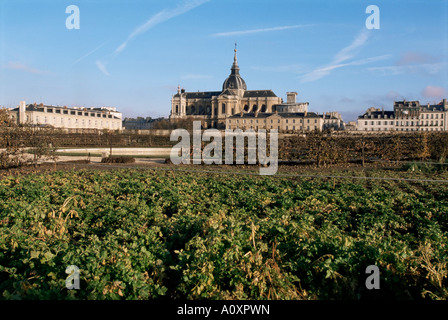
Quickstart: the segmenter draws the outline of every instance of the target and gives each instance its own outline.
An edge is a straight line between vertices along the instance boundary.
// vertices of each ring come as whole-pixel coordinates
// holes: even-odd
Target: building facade
[[[280,132],[291,132],[314,131],[322,131],[324,124],[324,119],[322,115],[319,115],[313,112],[291,113],[282,113],[278,112],[270,113],[242,113],[228,117],[226,125],[226,129],[233,130],[238,129],[247,130],[251,129],[257,131],[260,129],[273,130],[277,130]]]
[[[124,130],[148,130],[152,128],[152,125],[155,120],[150,117],[142,118],[144,117],[139,117],[135,118],[126,118],[122,121],[122,125]]]
[[[394,102],[394,111],[386,111],[374,108],[370,108],[362,115],[358,117],[357,123],[358,131],[372,132],[385,131],[397,131],[401,132],[410,131],[448,131],[448,124],[446,120],[448,115],[448,105],[445,98],[439,104],[433,105],[422,105],[417,101],[402,101]]]
[[[97,129],[122,130],[122,116],[120,112],[117,112],[116,108],[109,107],[95,108],[71,108],[56,106],[51,106],[40,104],[30,104],[26,105],[25,101],[21,101],[18,107],[9,110],[12,117],[19,123],[29,123],[40,126],[50,126],[55,128],[78,129]]]
[[[272,90],[247,90],[247,85],[243,78],[241,77],[237,59],[237,51],[235,48],[234,60],[229,77],[224,82],[221,91],[209,92],[187,92],[179,87],[177,93],[172,97],[171,104],[171,108],[170,121],[191,117],[202,120],[203,125],[206,129],[210,127],[224,129],[226,125],[226,118],[242,113],[272,114],[279,108],[293,107],[300,111],[306,111],[307,103],[298,104],[294,102],[284,104],[282,99],[275,94]],[[295,93],[291,93],[291,96]]]

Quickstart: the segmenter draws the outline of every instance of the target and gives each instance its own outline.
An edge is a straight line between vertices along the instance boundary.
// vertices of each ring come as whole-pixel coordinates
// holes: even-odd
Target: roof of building
[[[244,96],[245,98],[258,97],[277,97],[275,93],[271,90],[248,90],[250,91],[245,91]]]
[[[213,92],[186,92],[186,98],[189,99],[210,99],[215,96],[218,96],[222,93],[219,91],[215,91]],[[178,94],[174,95],[178,97],[180,95]]]
[[[357,118],[369,118],[367,119],[379,118],[379,115],[382,119],[385,116],[389,117],[387,118],[392,118],[395,116],[395,112],[393,111],[370,111],[372,112],[367,112],[362,115],[361,115]]]
[[[247,86],[245,82],[242,78],[239,73],[240,68],[239,68],[237,60],[237,51],[235,47],[234,61],[233,64],[231,68],[231,73],[228,78],[224,81],[222,89],[224,92],[226,89],[237,90],[247,90]]]

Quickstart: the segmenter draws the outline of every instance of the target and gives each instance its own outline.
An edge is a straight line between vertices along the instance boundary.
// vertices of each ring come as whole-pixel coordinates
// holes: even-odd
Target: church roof
[[[216,92],[186,92],[186,98],[189,99],[210,99],[215,96],[218,96],[222,93],[220,92],[214,91]]]
[[[224,91],[227,89],[236,90],[240,89],[245,90],[247,90],[247,86],[245,82],[242,78],[239,73],[240,68],[239,68],[237,60],[237,51],[235,47],[234,61],[231,69],[231,73],[228,78],[224,81],[222,91]]]
[[[275,93],[271,90],[251,90],[249,91],[245,91],[244,96],[244,97],[248,98],[253,97],[277,97]]]

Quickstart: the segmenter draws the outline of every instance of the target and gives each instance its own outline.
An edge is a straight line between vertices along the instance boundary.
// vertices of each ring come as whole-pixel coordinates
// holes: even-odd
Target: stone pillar
[[[26,123],[26,102],[24,101],[20,101],[19,107],[18,118],[18,123],[22,124]]]

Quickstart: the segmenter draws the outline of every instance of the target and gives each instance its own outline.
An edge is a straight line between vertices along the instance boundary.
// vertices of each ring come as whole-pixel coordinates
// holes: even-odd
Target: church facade
[[[177,93],[172,97],[171,104],[171,108],[170,121],[174,121],[191,117],[197,120],[201,120],[204,128],[213,128],[224,129],[226,126],[226,119],[237,114],[269,114],[285,108],[295,108],[298,112],[303,112],[307,111],[308,103],[295,103],[295,97],[296,93],[288,93],[288,102],[286,103],[271,90],[247,90],[247,86],[240,74],[240,70],[237,59],[237,51],[235,48],[234,59],[230,74],[224,82],[221,91],[207,92],[187,92],[179,87]],[[294,96],[294,102],[290,101],[289,95]]]

